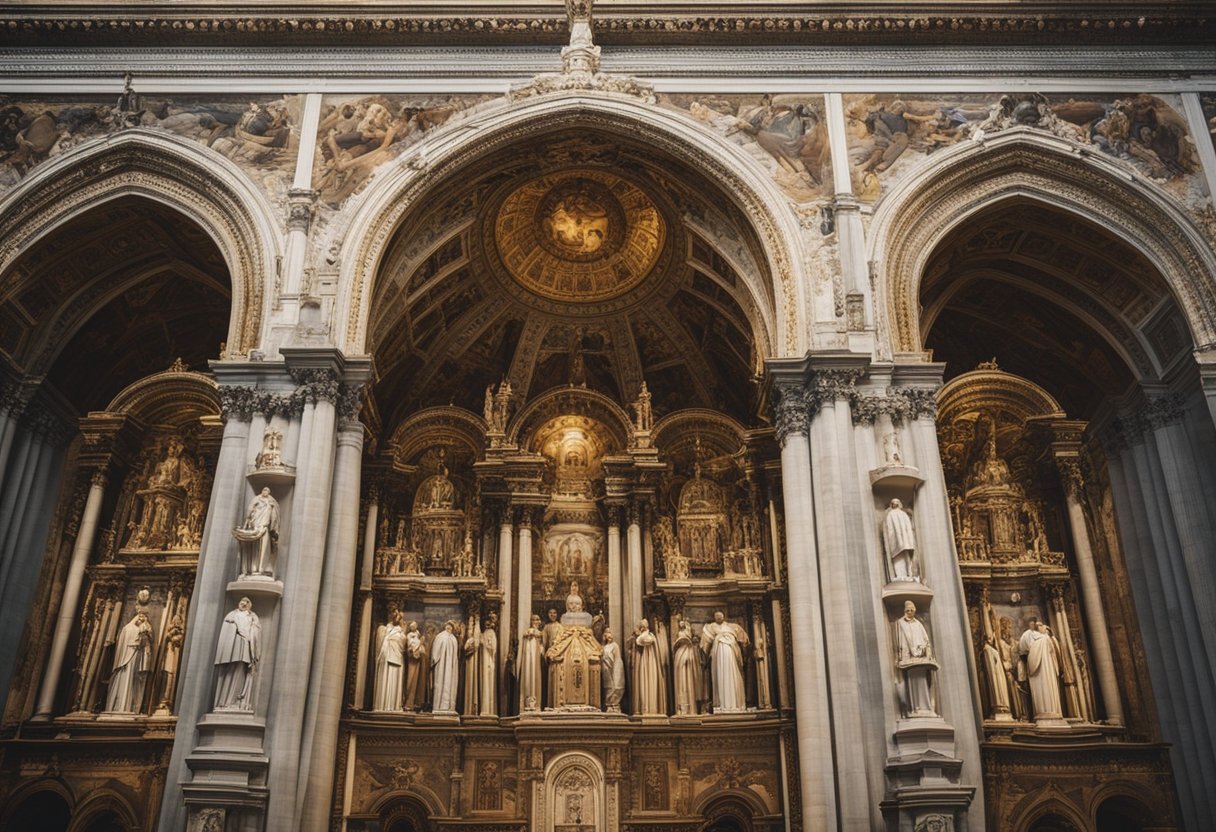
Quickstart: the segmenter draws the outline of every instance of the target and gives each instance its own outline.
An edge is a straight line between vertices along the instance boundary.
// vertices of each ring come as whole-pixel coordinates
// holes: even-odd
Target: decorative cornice
[[[846,44],[864,42],[944,44],[1008,41],[1111,43],[1180,39],[1201,43],[1209,30],[1210,7],[1200,2],[1183,2],[1136,8],[1136,14],[1113,14],[1109,4],[1010,4],[977,6],[943,3],[877,5],[848,2],[818,8],[812,17],[805,6],[766,8],[744,3],[717,8],[718,14],[690,14],[690,6],[663,3],[616,7],[611,14],[602,14],[591,24],[599,42],[607,45],[634,42],[672,44],[717,41],[787,43],[808,40]],[[10,7],[0,19],[0,43],[88,43],[115,46],[164,41],[180,44],[254,43],[403,45],[444,40],[453,43],[561,43],[569,28],[565,16],[549,6],[530,8],[518,15],[469,14],[467,4],[410,14],[405,4],[346,12],[329,3],[305,3],[255,10],[247,4],[211,3],[205,16],[195,9],[113,3],[83,7],[39,5],[24,11]]]

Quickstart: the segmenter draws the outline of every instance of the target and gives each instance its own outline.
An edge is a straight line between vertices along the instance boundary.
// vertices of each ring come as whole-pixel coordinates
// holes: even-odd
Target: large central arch
[[[595,135],[641,141],[688,161],[749,218],[774,284],[766,293],[754,285],[750,288],[757,301],[771,292],[775,302],[761,305],[771,310],[764,325],[774,356],[799,354],[809,343],[802,311],[809,282],[800,253],[798,222],[767,173],[738,146],[712,138],[688,118],[626,96],[580,92],[542,96],[437,132],[435,137],[414,147],[398,170],[385,177],[371,189],[346,230],[335,320],[346,324],[338,339],[348,353],[365,353],[372,285],[393,235],[406,215],[433,187],[452,178],[487,155],[515,143],[524,143],[539,135],[563,129],[585,129]]]

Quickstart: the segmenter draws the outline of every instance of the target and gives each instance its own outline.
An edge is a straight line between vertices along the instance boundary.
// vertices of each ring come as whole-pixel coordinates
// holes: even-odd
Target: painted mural
[[[303,96],[296,95],[277,98],[234,96],[183,96],[165,97],[137,95],[129,90],[117,99],[88,99],[4,97],[0,99],[0,195],[12,189],[42,164],[89,140],[130,128],[161,130],[198,142],[235,163],[275,202],[284,202],[293,178],[299,143],[299,125]]]
[[[459,121],[484,108],[487,103],[501,100],[501,96],[448,96],[425,98],[397,95],[329,96],[324,98],[317,136],[318,148],[314,170],[313,186],[320,192],[320,201],[331,208],[337,208],[349,197],[361,189],[377,169],[395,159],[433,130],[450,122]]]
[[[775,181],[790,198],[800,203],[831,197],[834,193],[823,97],[814,95],[670,95],[659,95],[659,105],[681,111],[708,125],[721,135],[747,149],[770,170]]]
[[[976,94],[935,95],[857,94],[844,96],[850,165],[855,193],[864,201],[877,201],[888,186],[930,153],[963,140],[1018,125],[1037,128],[1093,148],[1132,167],[1145,176],[1169,188],[1180,200],[1193,205],[1203,201],[1196,175],[1200,162],[1178,96],[1057,94],[1043,95],[1029,93],[1016,95]]]

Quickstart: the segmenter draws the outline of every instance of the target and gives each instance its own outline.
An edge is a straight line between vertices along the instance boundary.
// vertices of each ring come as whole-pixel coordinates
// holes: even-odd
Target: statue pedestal
[[[869,472],[871,485],[873,489],[887,488],[903,490],[916,490],[924,481],[917,468],[903,465],[884,465]]]
[[[250,468],[245,477],[255,491],[259,491],[264,487],[270,487],[273,491],[279,488],[291,485],[294,481],[296,474],[294,466],[280,465],[282,466],[269,466],[261,468]]]
[[[933,590],[925,584],[919,581],[909,580],[899,580],[888,582],[882,589],[882,599],[885,605],[889,610],[902,615],[904,603],[910,600],[916,605],[918,610],[927,611],[934,596]]]
[[[235,711],[220,711],[207,714],[197,724],[198,744],[185,760],[193,775],[191,782],[183,784],[187,804],[234,807],[265,806],[267,791],[265,781],[269,760],[263,749],[265,721],[251,712]]]
[[[283,582],[268,576],[253,576],[245,575],[227,584],[227,591],[237,595],[281,597],[283,593]]]

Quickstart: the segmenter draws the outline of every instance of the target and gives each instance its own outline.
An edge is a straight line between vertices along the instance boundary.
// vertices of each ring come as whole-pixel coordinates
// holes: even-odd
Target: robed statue
[[[240,550],[240,575],[255,577],[273,577],[279,532],[279,507],[268,486],[264,488],[251,502],[244,521],[241,526],[233,530],[233,536],[238,542]]]

